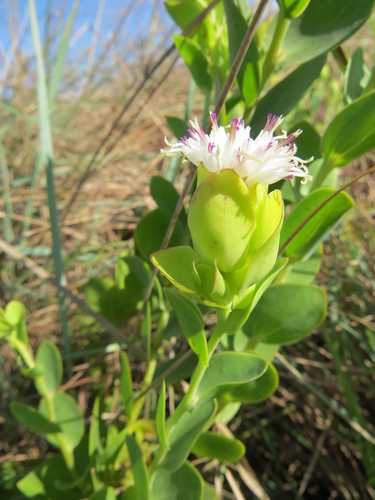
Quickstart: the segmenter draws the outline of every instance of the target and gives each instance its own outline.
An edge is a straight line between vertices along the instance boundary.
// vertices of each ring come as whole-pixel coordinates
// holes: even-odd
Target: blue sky
[[[164,9],[162,0],[81,0],[79,6],[72,32],[72,39],[74,43],[69,49],[69,58],[91,46],[96,36],[99,49],[111,37],[124,9],[129,9],[129,14],[123,24],[118,43],[127,46],[129,41],[136,42],[147,36],[155,6],[163,20],[170,28],[172,25]],[[28,16],[28,0],[0,0],[0,26],[1,60],[11,50],[12,38],[16,40],[20,37],[20,46],[23,52],[29,54],[33,53]],[[54,40],[58,39],[73,5],[73,0],[35,0],[41,36],[44,40],[46,33],[46,21],[49,13],[50,25]],[[95,24],[99,29],[95,32]]]

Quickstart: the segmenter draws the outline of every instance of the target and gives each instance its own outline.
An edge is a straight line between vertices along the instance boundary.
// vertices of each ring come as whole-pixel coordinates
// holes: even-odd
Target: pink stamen
[[[218,129],[217,118],[216,114],[211,112],[210,113],[210,119],[212,124],[212,128],[215,130],[217,130]]]
[[[230,139],[234,142],[236,134],[236,132],[238,129],[238,120],[237,118],[233,118],[231,121],[230,126]]]

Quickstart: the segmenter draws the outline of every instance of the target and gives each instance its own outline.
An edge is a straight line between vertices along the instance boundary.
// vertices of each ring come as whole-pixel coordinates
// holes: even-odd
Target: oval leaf
[[[60,354],[56,346],[51,342],[45,339],[40,346],[37,352],[36,359],[36,364],[44,369],[40,377],[45,387],[46,391],[49,396],[52,396],[56,394],[60,386],[62,377],[62,362]]]
[[[40,434],[55,433],[60,431],[60,427],[56,424],[52,422],[43,415],[36,409],[28,405],[22,403],[16,402],[12,402],[10,407],[12,414],[17,421],[22,424],[26,427],[33,432]]]
[[[251,13],[247,2],[235,2],[232,0],[224,0],[224,5],[228,32],[230,56],[232,64],[237,54],[249,25],[250,21]],[[247,108],[253,105],[258,95],[260,82],[260,59],[257,45],[258,44],[255,36],[245,56],[242,64],[238,72],[237,78],[241,92],[245,101]]]
[[[204,91],[209,92],[212,87],[212,80],[210,75],[208,62],[199,45],[190,39],[180,35],[174,35],[174,41],[178,51],[189,69],[197,85]]]
[[[198,285],[200,285],[200,279],[195,269],[195,264],[196,256],[193,249],[188,246],[181,246],[159,251],[151,255],[151,261],[178,289],[195,297],[199,298]]]
[[[226,393],[226,398],[231,401],[252,404],[259,403],[271,397],[278,387],[279,379],[278,374],[273,364],[270,363],[265,373],[257,379],[237,387],[227,394]]]
[[[243,331],[247,334],[253,344],[260,342],[271,344],[292,344],[306,337],[322,324],[326,314],[326,297],[322,288],[311,285],[282,284],[269,287],[243,327]]]
[[[198,471],[189,462],[185,462],[178,470],[170,471],[163,468],[157,468],[151,479],[150,486],[150,500],[192,499],[199,499],[202,497],[203,485],[203,481]]]
[[[307,61],[327,52],[334,48],[348,38],[360,28],[366,21],[370,15],[374,4],[373,0],[358,0],[354,3],[353,0],[313,0],[299,19],[292,20],[282,45],[281,50],[284,55],[282,63],[286,65],[294,65]]]
[[[295,18],[300,16],[304,11],[307,7],[310,2],[310,0],[279,0],[280,5],[281,4],[284,11],[284,14],[286,18]]]
[[[245,383],[255,379],[261,376],[267,368],[267,361],[261,357],[251,353],[225,352],[220,352],[213,356],[197,390],[197,396],[200,398],[209,394],[211,397],[223,391],[223,389],[231,387]]]
[[[234,463],[238,461],[243,457],[246,450],[242,442],[236,439],[232,439],[212,432],[207,432],[201,434],[193,447],[192,452],[201,457],[206,457],[212,459],[216,459],[222,462],[230,462]]]
[[[65,444],[70,450],[74,450],[81,440],[84,434],[84,421],[81,409],[72,397],[64,393],[58,392],[52,399],[53,408],[55,415],[55,422],[60,426]],[[40,404],[39,410],[47,419],[49,415],[47,402],[45,398],[42,398]],[[58,441],[54,435],[48,433],[47,436],[48,441],[54,446],[59,447]]]
[[[302,65],[295,70],[274,86],[268,92],[258,103],[253,117],[251,120],[251,125],[252,133],[259,133],[265,124],[265,118],[271,110],[274,115],[287,115],[295,106],[300,100],[310,86],[316,79],[319,75],[325,63],[326,57],[327,56],[323,55],[312,60]]]
[[[330,201],[309,220],[303,226],[290,242],[284,250],[288,257],[293,261],[309,257],[315,250],[317,246],[338,222],[342,215],[354,205],[354,201],[348,194],[341,192]],[[330,188],[321,188],[312,192],[297,204],[286,220],[281,231],[280,242],[281,248],[287,241],[315,209],[331,195],[336,191]]]
[[[322,139],[322,150],[329,163],[334,166],[341,166],[361,156],[375,147],[375,113],[369,111],[375,108],[375,90],[359,98],[344,108],[333,120],[329,125]]]

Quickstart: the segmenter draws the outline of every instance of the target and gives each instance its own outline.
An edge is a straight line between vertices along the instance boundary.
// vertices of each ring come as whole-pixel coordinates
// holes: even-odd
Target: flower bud
[[[188,223],[195,251],[200,260],[210,265],[216,260],[218,269],[222,272],[227,273],[239,268],[245,264],[250,240],[255,228],[255,217],[248,188],[243,180],[232,170],[227,169],[209,176],[198,186],[191,203],[188,219]]]

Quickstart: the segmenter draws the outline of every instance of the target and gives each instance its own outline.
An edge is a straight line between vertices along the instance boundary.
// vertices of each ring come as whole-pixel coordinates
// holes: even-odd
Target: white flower
[[[190,121],[189,137],[186,136],[175,144],[170,144],[166,141],[170,148],[165,154],[170,155],[181,155],[197,166],[202,163],[209,172],[218,172],[224,169],[232,169],[245,180],[248,185],[256,183],[271,184],[283,179],[291,180],[295,177],[300,177],[305,182],[312,179],[304,165],[309,161],[302,160],[295,155],[297,148],[294,140],[301,133],[301,129],[288,136],[285,132],[274,136],[274,131],[283,122],[283,117],[269,115],[265,126],[255,139],[250,138],[250,127],[245,125],[244,120],[234,118],[228,127],[218,126],[215,113],[210,113],[212,128],[208,136],[197,121]]]

